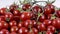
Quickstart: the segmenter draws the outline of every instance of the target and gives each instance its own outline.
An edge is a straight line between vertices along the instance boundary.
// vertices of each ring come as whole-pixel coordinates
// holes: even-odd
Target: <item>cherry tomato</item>
[[[23,10],[26,10],[31,8],[31,6],[28,2],[26,5],[25,3],[22,7]]]
[[[47,29],[47,31],[51,31],[51,32],[55,33],[55,29],[56,30],[54,26],[48,26]]]
[[[18,34],[27,34],[28,33],[28,29],[24,27],[21,27],[18,32]]]
[[[15,21],[11,21],[10,23],[9,21],[9,26],[12,27],[13,26],[17,26],[17,22]]]
[[[60,10],[57,10],[56,12],[56,16],[59,17],[60,17]]]
[[[12,5],[11,4],[9,8],[11,13],[13,13],[13,11],[19,7],[17,6],[19,5],[13,4]]]
[[[31,19],[32,16],[30,12],[23,12],[20,17],[20,20],[25,21],[29,19]]]
[[[46,16],[44,15],[43,15],[39,17],[39,21],[42,22],[45,20],[46,20]]]
[[[46,29],[45,25],[42,23],[41,23],[37,25],[38,30],[41,31],[45,31]]]
[[[46,27],[50,25],[51,25],[51,20],[44,20],[43,23]]]
[[[32,9],[33,13],[36,13],[40,12],[41,13],[42,12],[42,8],[38,5],[34,6]]]
[[[0,32],[0,34],[9,34],[9,31],[5,29],[2,29]]]
[[[10,12],[6,12],[4,16],[5,16],[5,20],[7,21],[11,21],[13,18],[13,14]]]
[[[60,29],[60,18],[55,18],[57,19],[52,20],[52,24],[56,29]]]
[[[12,26],[14,27],[11,27],[10,31],[13,32],[17,32],[18,31],[18,27],[16,26]]]

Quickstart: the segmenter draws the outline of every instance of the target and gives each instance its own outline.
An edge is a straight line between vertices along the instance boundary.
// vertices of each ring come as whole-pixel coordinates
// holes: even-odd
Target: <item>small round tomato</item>
[[[8,23],[7,23],[4,21],[0,21],[0,29],[7,29],[8,27]]]
[[[34,6],[32,9],[33,13],[36,13],[40,12],[41,13],[42,12],[42,8],[38,5]]]
[[[4,16],[5,16],[5,20],[7,21],[11,21],[13,18],[13,14],[10,12],[6,12]]]
[[[18,24],[18,28],[24,27],[23,26],[23,22],[19,22]]]
[[[31,19],[32,16],[30,12],[23,12],[20,17],[20,20],[25,21],[29,19]]]
[[[5,29],[2,29],[0,32],[0,34],[9,34],[9,31]]]
[[[9,8],[11,13],[13,13],[13,11],[19,7],[17,6],[19,5],[13,4],[12,5],[11,4]]]
[[[22,7],[23,10],[26,10],[31,8],[31,6],[28,2],[26,5],[25,3]]]
[[[32,27],[33,25],[32,21],[31,20],[28,20],[24,21],[24,26],[28,28]]]
[[[53,26],[48,26],[47,29],[47,31],[50,31],[54,33],[55,31],[55,27]]]
[[[44,15],[43,15],[39,17],[39,21],[42,22],[45,20],[46,20],[46,16]]]
[[[51,20],[44,20],[43,23],[46,27],[50,25],[51,25]]]
[[[10,27],[18,25],[17,24],[17,22],[16,21],[13,21],[9,22],[9,25]]]
[[[36,28],[32,28],[30,32],[32,34],[38,34],[38,30]]]
[[[6,11],[6,8],[1,8],[0,11],[0,15],[4,15]]]
[[[52,24],[56,29],[60,29],[60,18],[55,18],[57,19],[52,20]]]
[[[56,12],[56,16],[59,17],[60,17],[60,10],[57,10]]]
[[[20,11],[18,10],[14,10],[13,13],[13,15],[18,16],[20,15]]]
[[[0,21],[5,21],[5,17],[4,16],[0,16]]]
[[[37,25],[38,30],[41,31],[45,31],[46,29],[45,25],[42,23],[41,23]]]
[[[16,26],[12,26],[14,27],[11,27],[10,31],[13,32],[17,32],[18,31],[18,27]]]
[[[27,34],[28,33],[28,29],[24,27],[21,27],[18,32],[18,34]]]

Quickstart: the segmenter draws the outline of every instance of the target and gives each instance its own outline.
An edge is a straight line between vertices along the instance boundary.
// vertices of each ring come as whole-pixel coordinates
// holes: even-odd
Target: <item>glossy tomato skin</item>
[[[6,8],[1,8],[0,11],[0,15],[4,15],[6,11]]]
[[[17,32],[18,31],[18,27],[16,26],[12,26],[14,27],[11,27],[10,31],[13,32]]]
[[[52,21],[52,25],[57,29],[59,30],[60,28],[60,18],[57,18]]]
[[[19,5],[13,4],[12,5],[11,4],[9,8],[11,13],[13,13],[13,11],[19,7],[17,6]]]
[[[18,34],[27,34],[28,33],[28,29],[24,27],[21,27],[18,32]],[[22,32],[21,33],[21,31],[22,31]]]
[[[52,32],[48,31],[47,30],[46,34],[54,34]]]
[[[33,13],[36,13],[40,12],[41,13],[42,12],[42,8],[38,5],[34,6],[32,9]]]
[[[29,19],[31,19],[32,15],[30,12],[23,12],[20,17],[20,20],[25,21]]]
[[[26,10],[31,8],[31,6],[28,2],[26,5],[25,3],[22,7],[23,10]]]
[[[20,20],[20,17],[18,16],[14,16],[13,19],[14,20],[17,22],[21,21]]]
[[[18,10],[14,10],[13,13],[13,15],[18,16],[20,15],[20,11]]]
[[[6,21],[11,21],[13,18],[13,14],[10,12],[6,12],[4,16]]]
[[[8,23],[7,23],[4,21],[0,21],[0,29],[7,29],[8,27]]]
[[[32,27],[33,25],[32,21],[31,20],[28,20],[24,21],[24,26],[28,28]]]
[[[52,20],[47,20],[49,19],[45,20],[44,19],[43,23],[46,27],[52,24],[51,21]]]
[[[0,21],[5,21],[5,20],[4,16],[0,16]]]
[[[46,29],[45,25],[42,23],[41,23],[37,25],[38,30],[41,31],[45,31]]]
[[[51,32],[55,33],[55,27],[53,26],[48,26],[47,29],[47,31],[51,31]]]
[[[56,12],[56,16],[59,17],[60,17],[60,10],[57,10]]]
[[[16,32],[12,32],[9,34],[18,34]]]
[[[51,4],[47,4],[44,8],[44,14],[46,15],[53,14],[55,11],[55,7]]]
[[[2,29],[0,32],[0,34],[9,34],[9,31],[5,29]]]
[[[46,20],[46,17],[47,16],[43,15],[39,17],[39,22],[44,22],[42,21]]]
[[[11,21],[10,23],[9,21],[9,25],[10,27],[17,26],[17,22],[15,21]]]
[[[51,4],[47,3],[49,4],[45,5],[51,8],[51,12],[52,14],[55,13],[55,6],[50,3]]]
[[[24,27],[23,26],[23,22],[19,22],[18,24],[18,28]]]

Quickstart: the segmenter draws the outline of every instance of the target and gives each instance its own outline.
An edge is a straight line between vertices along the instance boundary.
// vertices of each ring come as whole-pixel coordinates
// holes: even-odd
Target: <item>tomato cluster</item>
[[[8,8],[10,9],[5,8],[1,8],[0,11],[0,34],[57,34],[55,33],[60,34],[60,10],[55,10],[55,6],[51,4],[47,4],[46,6],[42,7],[39,5],[38,5],[31,7],[33,6],[29,3],[26,3],[25,5],[24,3],[21,9],[23,10],[18,9],[21,7],[17,6],[19,5],[13,4]]]

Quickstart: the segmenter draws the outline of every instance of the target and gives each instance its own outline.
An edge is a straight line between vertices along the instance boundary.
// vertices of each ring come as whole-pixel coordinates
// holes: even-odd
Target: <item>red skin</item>
[[[40,14],[42,12],[42,8],[38,5],[37,5],[35,6],[34,6],[32,10],[34,14],[35,13],[38,13],[39,10]]]
[[[27,34],[28,33],[28,29],[24,27],[21,27],[18,32],[18,34]],[[22,32],[21,33],[21,31],[22,31]]]
[[[18,16],[14,16],[13,19],[14,20],[18,22],[20,21],[20,17]]]
[[[13,15],[18,16],[20,15],[20,11],[18,10],[14,10],[13,13]]]
[[[47,4],[44,9],[44,14],[46,15],[53,14],[55,11],[55,7],[51,4]]]
[[[0,32],[0,34],[9,34],[9,31],[5,29],[2,29]]]
[[[56,29],[60,29],[60,18],[59,18],[52,20],[52,24]]]
[[[22,7],[23,10],[26,10],[31,8],[31,6],[28,2],[26,5],[25,3]]]
[[[53,26],[48,26],[47,29],[47,31],[50,31],[54,33],[55,31],[55,27]]]
[[[17,32],[18,31],[18,27],[16,26],[12,26],[14,27],[11,27],[10,31],[13,32]]]
[[[38,34],[38,30],[36,28],[32,28],[28,33],[29,34]]]
[[[18,34],[16,32],[12,32],[9,34]]]
[[[47,30],[46,34],[54,34],[52,32],[48,31]]]
[[[8,23],[7,23],[4,21],[0,21],[0,29],[7,29],[8,27]]]
[[[15,21],[11,21],[10,23],[9,21],[9,26],[12,27],[13,26],[17,26],[17,22]]]
[[[12,5],[11,4],[9,8],[11,13],[13,13],[13,11],[19,7],[17,6],[19,5],[13,4]]]
[[[48,16],[47,14],[47,19],[51,19],[52,15],[53,14],[49,14]]]
[[[32,15],[30,12],[23,12],[20,17],[20,20],[25,21],[29,19],[31,19]]]
[[[24,26],[28,28],[32,27],[33,25],[32,21],[31,20],[27,20],[24,22]]]
[[[33,26],[34,27],[38,26],[37,25],[37,22],[34,20],[32,20]]]
[[[60,34],[60,32],[58,33],[59,34]]]
[[[45,20],[46,20],[46,16],[44,15],[43,15],[39,17],[39,21],[42,22]]]
[[[23,22],[19,22],[18,24],[18,28],[24,27],[23,26]]]
[[[10,22],[13,18],[13,14],[10,12],[6,12],[4,16],[5,16],[5,18],[6,22],[8,18]]]
[[[5,21],[5,20],[4,16],[0,16],[0,21]]]
[[[56,12],[56,16],[59,17],[60,17],[60,10],[57,10]]]
[[[43,23],[46,27],[50,25],[51,25],[51,20],[44,20]]]
[[[51,8],[51,13],[54,13],[55,11],[55,6],[51,4],[48,3],[46,6],[49,6],[47,7]]]
[[[46,29],[45,25],[42,23],[40,23],[40,25],[39,23],[37,27],[39,31],[45,31]]]
[[[0,14],[3,15],[5,14],[6,10],[6,8],[1,8],[0,10]]]

